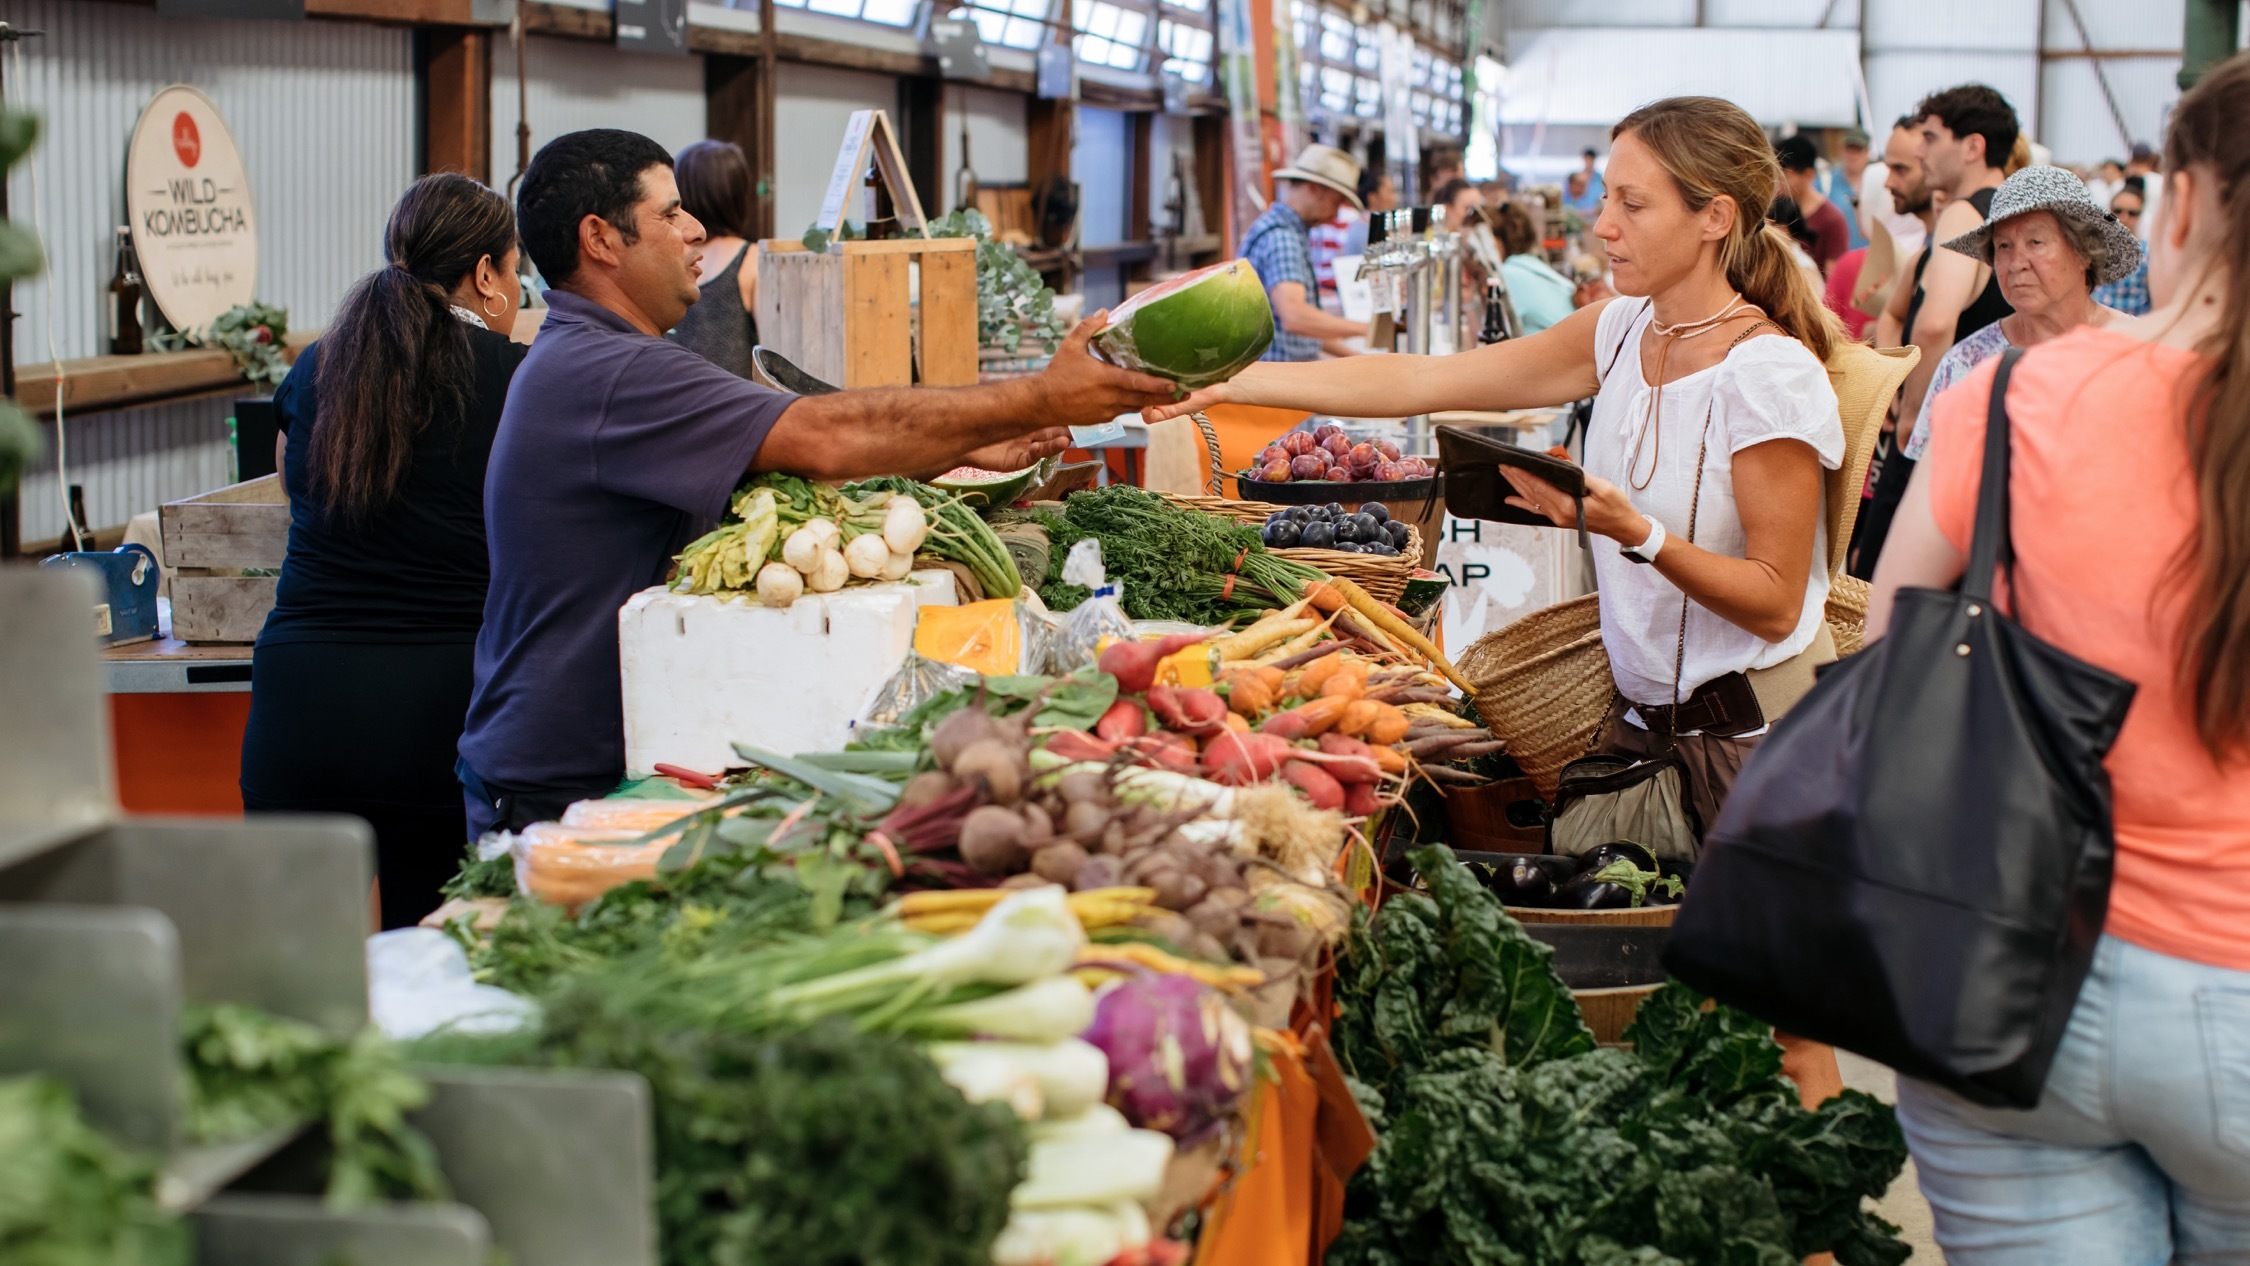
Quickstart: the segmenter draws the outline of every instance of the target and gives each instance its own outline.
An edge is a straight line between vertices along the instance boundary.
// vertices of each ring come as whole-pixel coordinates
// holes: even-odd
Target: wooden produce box
[[[972,238],[918,238],[837,242],[822,253],[807,252],[800,240],[763,241],[758,259],[757,318],[760,340],[816,378],[846,389],[885,386],[959,386],[979,381],[976,244]]]
[[[172,569],[172,636],[189,643],[245,643],[254,642],[276,600],[277,575],[244,575],[245,571],[277,571],[285,557],[290,519],[289,505],[278,475],[269,475],[163,505],[159,513],[166,565]]]

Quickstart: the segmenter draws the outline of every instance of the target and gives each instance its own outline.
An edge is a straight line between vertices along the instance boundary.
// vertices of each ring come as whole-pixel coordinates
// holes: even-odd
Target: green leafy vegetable
[[[187,1266],[191,1245],[186,1228],[163,1212],[153,1200],[154,1166],[125,1152],[85,1124],[67,1087],[41,1075],[0,1079],[0,1261],[16,1266]]]
[[[787,1262],[794,1266],[984,1266],[1008,1212],[1008,1194],[1023,1175],[1026,1149],[1013,1116],[1001,1105],[969,1105],[918,1050],[897,1039],[829,1023],[804,1032],[754,1035],[708,1025],[682,1026],[664,1000],[670,980],[660,973],[587,975],[567,982],[547,1003],[543,1031],[534,1038],[450,1038],[423,1043],[416,1054],[449,1062],[532,1063],[627,1070],[647,1078],[654,1093],[662,1261],[669,1266]],[[637,976],[643,988],[620,988]]]
[[[1050,535],[1049,571],[1039,589],[1050,610],[1067,611],[1089,597],[1088,590],[1059,579],[1071,545],[1088,537],[1100,539],[1106,574],[1121,585],[1121,603],[1134,619],[1176,619],[1210,626],[1295,601],[1307,581],[1326,578],[1322,572],[1267,552],[1257,529],[1176,506],[1156,495],[1124,484],[1071,494],[1059,515],[1043,510],[1031,514]]]
[[[407,1070],[397,1048],[377,1030],[367,1029],[348,1041],[339,1041],[308,1024],[232,1004],[189,1007],[184,1020],[184,1047],[189,1073],[188,1135],[199,1142],[228,1141],[294,1123],[323,1122],[332,1154],[325,1197],[333,1208],[357,1208],[393,1199],[445,1199],[448,1191],[431,1144],[404,1116],[428,1100],[427,1087]]]
[[[1457,1262],[1559,1266],[1789,1266],[1814,1253],[1831,1250],[1843,1266],[1897,1266],[1910,1252],[1889,1226],[1862,1209],[1862,1199],[1883,1193],[1902,1168],[1906,1149],[1890,1108],[1852,1090],[1807,1113],[1780,1071],[1780,1052],[1767,1026],[1671,983],[1647,999],[1627,1035],[1633,1050],[1596,1049],[1544,948],[1531,940],[1447,849],[1437,845],[1411,855],[1430,892],[1391,898],[1371,921],[1362,916],[1339,966],[1337,1051],[1381,1135],[1378,1148],[1347,1190],[1345,1230],[1328,1255],[1329,1266],[1451,1266]]]

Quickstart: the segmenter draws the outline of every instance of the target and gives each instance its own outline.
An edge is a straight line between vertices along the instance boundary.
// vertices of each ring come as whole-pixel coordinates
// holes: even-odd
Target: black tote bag
[[[2114,856],[2110,786],[2102,761],[2121,728],[2135,685],[2042,642],[1992,605],[1995,570],[2012,566],[2008,487],[2010,436],[2004,395],[2019,352],[2008,351],[1994,380],[1971,556],[1958,593],[1915,588],[1899,592],[1887,636],[1829,670],[1748,759],[1710,834],[1663,959],[1677,978],[1790,1033],[1836,1045],[1991,1106],[2035,1106],[2094,952],[2106,912]]]

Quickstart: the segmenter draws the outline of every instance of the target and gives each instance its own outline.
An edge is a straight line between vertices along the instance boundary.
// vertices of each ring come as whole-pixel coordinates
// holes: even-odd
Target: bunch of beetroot
[[[1238,862],[1218,835],[1180,829],[1203,814],[1202,804],[1167,810],[1119,796],[1117,779],[1123,764],[1100,770],[1073,770],[1047,784],[1035,780],[1028,761],[1031,739],[1022,717],[998,719],[973,703],[946,717],[931,731],[929,747],[940,768],[916,775],[874,833],[900,855],[906,879],[927,886],[1034,886],[1051,883],[1080,891],[1131,885],[1151,888],[1163,912],[1150,930],[1205,957],[1224,960],[1232,951],[1250,961],[1258,946],[1254,918],[1249,941],[1237,944],[1252,897]],[[1191,740],[1186,748],[1191,769],[1196,752]],[[1079,731],[1063,731],[1054,737],[1083,736]]]
[[[1263,482],[1393,482],[1431,477],[1436,470],[1422,458],[1402,457],[1398,447],[1385,439],[1354,444],[1340,427],[1326,424],[1311,432],[1293,431],[1259,453],[1250,476]]]

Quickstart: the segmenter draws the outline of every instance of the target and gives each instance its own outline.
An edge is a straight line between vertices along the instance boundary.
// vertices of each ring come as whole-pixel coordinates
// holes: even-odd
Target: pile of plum
[[[1436,474],[1433,466],[1422,458],[1401,457],[1398,447],[1384,439],[1354,444],[1341,428],[1330,423],[1310,432],[1293,431],[1260,452],[1248,477],[1265,482],[1395,482],[1428,478]]]
[[[1390,518],[1387,508],[1380,502],[1364,502],[1353,511],[1333,502],[1323,506],[1298,506],[1275,512],[1262,527],[1262,542],[1272,549],[1317,548],[1396,557],[1409,541],[1408,524]]]

